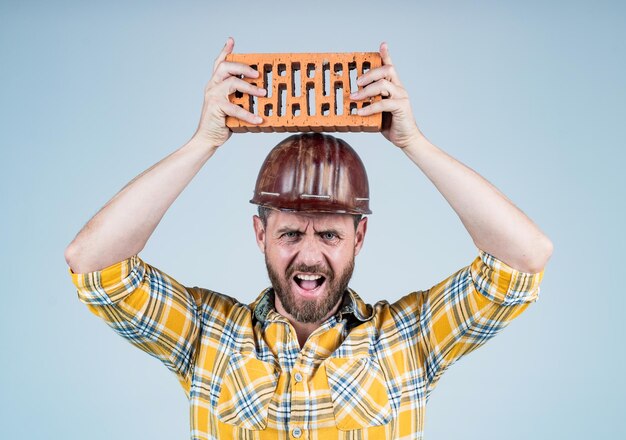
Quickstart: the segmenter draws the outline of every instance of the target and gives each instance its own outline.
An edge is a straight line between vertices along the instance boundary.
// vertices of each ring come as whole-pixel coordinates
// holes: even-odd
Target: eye
[[[297,231],[287,231],[281,235],[281,238],[292,241],[298,239],[300,235],[301,234]]]
[[[334,240],[338,238],[338,235],[335,233],[330,231],[326,231],[321,233],[321,238],[325,240],[330,241]]]

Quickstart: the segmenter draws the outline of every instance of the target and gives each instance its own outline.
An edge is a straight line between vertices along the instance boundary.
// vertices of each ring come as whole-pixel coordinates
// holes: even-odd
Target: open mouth
[[[317,274],[302,274],[296,274],[293,278],[294,282],[302,289],[306,291],[313,291],[317,289],[322,286],[326,279],[324,276]]]

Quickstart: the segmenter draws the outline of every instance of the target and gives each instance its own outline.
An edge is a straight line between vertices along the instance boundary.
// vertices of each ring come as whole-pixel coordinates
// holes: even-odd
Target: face
[[[254,222],[256,238],[260,249],[264,253],[269,276],[276,294],[277,308],[279,312],[296,321],[303,323],[320,323],[336,312],[352,274],[354,266],[354,259],[362,246],[367,224],[367,218],[362,219],[355,231],[353,216],[349,215],[333,214],[309,214],[272,211],[267,220],[267,225],[263,225],[262,220],[255,215]]]

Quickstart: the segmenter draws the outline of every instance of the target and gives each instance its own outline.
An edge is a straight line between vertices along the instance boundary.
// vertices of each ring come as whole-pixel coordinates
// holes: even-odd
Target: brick
[[[356,115],[356,110],[370,104],[366,101],[351,101],[348,95],[359,88],[356,84],[356,78],[368,70],[381,66],[381,55],[375,52],[361,53],[236,54],[229,54],[225,60],[247,64],[260,72],[260,76],[256,79],[244,78],[248,82],[268,90],[265,97],[254,97],[244,93],[236,92],[230,96],[230,101],[263,118],[264,122],[258,125],[249,124],[234,117],[226,117],[226,125],[234,132],[304,132],[311,131],[338,132],[380,131],[382,120],[381,113],[365,117]],[[369,102],[376,102],[382,98],[378,95]]]

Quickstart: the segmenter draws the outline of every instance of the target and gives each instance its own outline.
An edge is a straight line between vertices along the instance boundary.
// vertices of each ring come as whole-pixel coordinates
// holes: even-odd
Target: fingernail
[[[363,111],[362,109],[358,109],[356,113],[358,115],[362,115]]]
[[[356,99],[358,95],[358,92],[356,92],[351,94],[350,93],[350,98],[352,99]]]
[[[254,122],[258,124],[262,123],[263,121],[263,119],[259,116],[257,116],[254,118]]]

